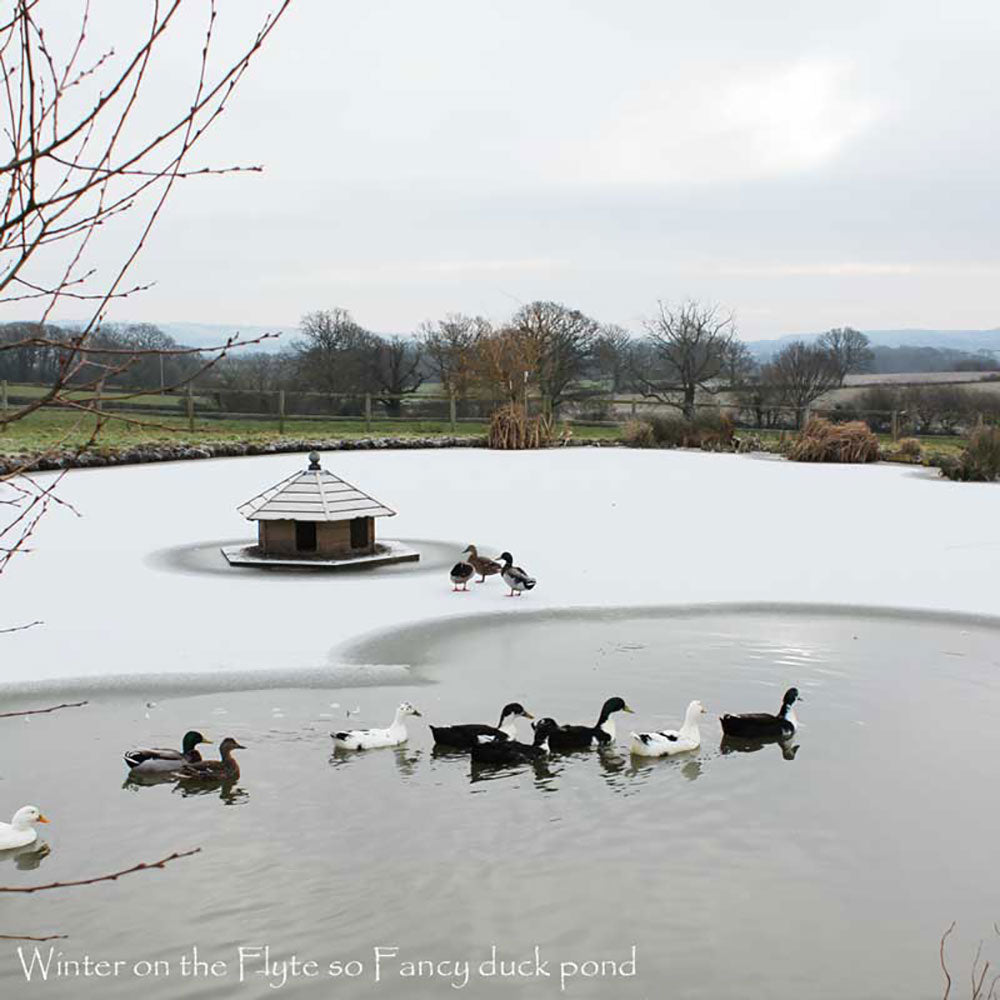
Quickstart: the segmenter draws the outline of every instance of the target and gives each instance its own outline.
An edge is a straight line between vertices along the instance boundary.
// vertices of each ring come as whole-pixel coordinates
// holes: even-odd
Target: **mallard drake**
[[[235,749],[244,749],[246,748],[232,737],[227,737],[220,743],[220,761],[204,760],[183,765],[178,771],[179,776],[182,781],[215,781],[234,782],[240,778],[240,768],[232,754]]]
[[[536,584],[536,580],[528,575],[522,568],[513,565],[513,558],[509,552],[504,552],[498,557],[502,563],[501,574],[502,578],[510,589],[510,596],[519,596],[523,591],[533,589]]]
[[[473,762],[477,764],[498,765],[516,764],[535,760],[545,756],[548,751],[547,743],[558,728],[557,722],[550,718],[544,718],[535,723],[533,743],[527,744],[513,740],[484,737],[473,745],[470,751]]]
[[[785,692],[778,714],[774,715],[766,713],[752,713],[732,715],[728,714],[721,716],[720,720],[723,731],[726,735],[746,738],[765,737],[788,737],[795,733],[799,723],[792,707],[797,700],[802,700],[797,688],[792,687]]]
[[[701,701],[693,700],[686,710],[684,721],[679,730],[666,730],[654,732],[632,733],[631,753],[638,756],[655,757],[676,754],[696,749],[700,746],[700,733],[698,722],[700,715],[706,713]]]
[[[34,824],[39,823],[47,824],[49,821],[36,806],[28,805],[22,807],[15,812],[10,823],[0,822],[0,850],[7,850],[23,847],[34,843],[38,835]]]
[[[144,774],[165,773],[175,771],[187,763],[196,763],[202,761],[202,757],[196,746],[212,743],[198,731],[189,731],[184,735],[181,750],[159,748],[135,749],[126,752],[122,757],[133,774]]]
[[[502,568],[500,563],[492,559],[479,556],[476,546],[470,544],[463,554],[468,555],[468,561],[473,567],[476,572],[480,574],[480,579],[476,581],[480,583],[485,581],[486,577],[500,573]]]
[[[418,716],[422,714],[408,702],[402,702],[397,709],[393,721],[389,727],[384,729],[359,729],[331,733],[336,748],[346,750],[357,750],[397,746],[407,740],[407,731],[403,720],[409,715]]]
[[[612,697],[607,700],[602,707],[597,723],[593,727],[581,725],[561,725],[550,735],[549,746],[555,752],[565,752],[583,749],[596,745],[612,743],[616,736],[615,724],[610,715],[621,710],[632,714],[633,710],[619,697]]]
[[[475,574],[475,570],[470,562],[460,561],[453,566],[450,572],[450,578],[453,585],[453,591],[467,591],[467,584],[472,579]]]
[[[509,703],[503,707],[497,727],[481,724],[464,724],[442,727],[430,726],[435,743],[459,749],[470,749],[481,736],[502,739],[515,740],[517,736],[516,719],[522,717],[529,719],[535,718],[519,703]]]

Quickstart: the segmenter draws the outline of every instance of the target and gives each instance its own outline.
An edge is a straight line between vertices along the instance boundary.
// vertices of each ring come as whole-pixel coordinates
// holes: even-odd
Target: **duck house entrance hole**
[[[317,548],[317,526],[315,522],[295,521],[296,550],[300,552],[316,552]]]

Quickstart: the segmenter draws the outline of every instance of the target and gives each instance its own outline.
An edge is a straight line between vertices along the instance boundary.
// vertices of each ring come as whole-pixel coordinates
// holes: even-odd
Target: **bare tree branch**
[[[170,862],[200,853],[202,849],[200,847],[188,851],[176,852],[158,861],[151,863],[140,863],[129,868],[106,875],[85,879],[63,882],[56,882],[35,886],[19,887],[0,886],[0,893],[13,893],[28,894],[40,891],[95,884],[110,881],[114,881],[123,876],[143,871],[165,868]]]

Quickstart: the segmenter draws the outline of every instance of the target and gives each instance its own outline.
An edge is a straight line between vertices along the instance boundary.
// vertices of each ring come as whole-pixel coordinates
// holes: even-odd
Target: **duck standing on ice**
[[[520,596],[523,591],[533,589],[536,584],[536,580],[527,574],[522,568],[513,565],[513,556],[508,552],[503,552],[499,557],[502,564],[501,577],[510,589],[510,596]]]

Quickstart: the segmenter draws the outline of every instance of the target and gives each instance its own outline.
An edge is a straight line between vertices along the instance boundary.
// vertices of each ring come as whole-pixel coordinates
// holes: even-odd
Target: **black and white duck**
[[[610,716],[619,711],[634,712],[621,697],[613,697],[606,700],[602,708],[596,724],[592,726],[578,725],[561,725],[550,735],[549,746],[555,752],[569,752],[614,742],[616,735],[614,720]]]
[[[667,730],[637,733],[632,733],[631,753],[638,756],[651,757],[670,756],[700,748],[700,732],[698,724],[699,717],[706,712],[700,700],[693,700],[688,706],[683,723],[678,730]]]
[[[475,574],[475,569],[471,563],[463,560],[455,564],[450,571],[450,579],[453,585],[453,591],[467,591],[467,584],[471,581]]]
[[[240,778],[240,769],[236,760],[233,756],[233,751],[237,749],[245,749],[245,747],[232,737],[227,737],[220,743],[220,761],[206,760],[184,764],[177,772],[182,781],[206,781],[234,782]]]
[[[522,717],[530,720],[535,717],[519,703],[509,703],[503,707],[498,725],[495,727],[484,724],[464,724],[440,727],[430,726],[435,744],[458,749],[468,750],[478,742],[479,737],[489,737],[495,739],[517,740],[516,718]]]
[[[500,573],[502,568],[500,563],[492,559],[480,556],[475,545],[470,544],[463,554],[468,555],[468,561],[473,567],[475,571],[480,574],[480,578],[477,582],[481,583],[485,581],[486,577]]]
[[[510,596],[518,596],[526,590],[532,590],[536,584],[536,580],[530,576],[520,567],[513,565],[513,556],[508,552],[502,552],[499,557],[502,564],[501,573],[502,578],[510,589]]]
[[[508,765],[534,761],[546,756],[550,748],[549,742],[554,732],[558,730],[558,724],[551,718],[542,718],[535,724],[533,742],[529,744],[507,739],[492,739],[484,736],[470,748],[473,763],[483,765]]]
[[[421,716],[420,712],[408,702],[404,701],[399,706],[389,727],[385,728],[360,729],[339,731],[331,734],[336,750],[363,750],[397,746],[405,742],[408,737],[405,721],[406,716]]]
[[[747,738],[788,737],[794,734],[798,726],[798,722],[793,706],[797,700],[802,700],[797,688],[792,687],[785,692],[779,712],[775,715],[767,713],[725,714],[720,719],[723,732],[728,736]]]
[[[164,774],[176,771],[186,764],[202,762],[202,756],[197,749],[198,745],[212,743],[198,731],[188,731],[183,738],[181,750],[158,748],[144,748],[129,750],[122,757],[128,766],[131,774]]]

